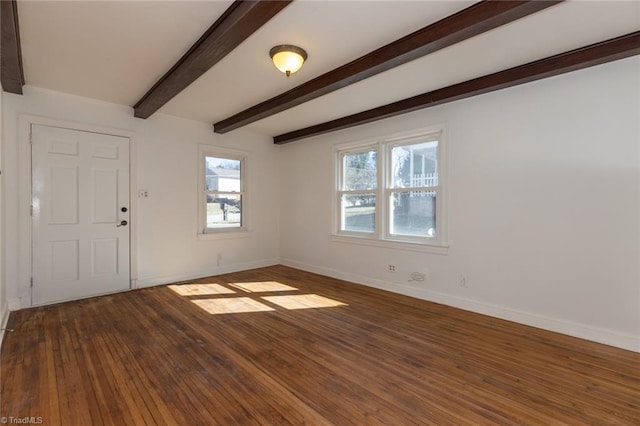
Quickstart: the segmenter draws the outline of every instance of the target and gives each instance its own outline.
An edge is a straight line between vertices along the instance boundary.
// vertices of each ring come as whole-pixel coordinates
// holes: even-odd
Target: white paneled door
[[[39,305],[114,292],[130,288],[129,164],[129,138],[33,124],[32,129],[32,200],[33,204],[32,263],[33,272],[32,305]]]

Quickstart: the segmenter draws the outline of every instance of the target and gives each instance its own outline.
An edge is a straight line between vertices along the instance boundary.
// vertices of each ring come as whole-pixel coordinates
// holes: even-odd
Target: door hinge
[[[30,280],[30,287],[33,288],[33,277],[31,277]]]
[[[33,205],[30,205],[30,216],[33,216]]]

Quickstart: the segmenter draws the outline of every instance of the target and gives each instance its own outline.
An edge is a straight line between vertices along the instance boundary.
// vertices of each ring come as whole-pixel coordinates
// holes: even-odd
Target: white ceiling
[[[19,23],[26,84],[39,87],[131,106],[175,63],[232,2],[227,1],[44,1],[18,0]],[[163,107],[160,112],[210,123],[218,121],[287,90],[471,5],[472,1],[320,1],[298,0],[292,3],[215,66]],[[569,1],[535,14],[247,126],[252,130],[272,136],[371,108],[469,79],[635,31],[640,30],[640,1]],[[272,45],[297,44],[307,50],[309,57],[301,71],[287,78],[272,66],[268,53]]]

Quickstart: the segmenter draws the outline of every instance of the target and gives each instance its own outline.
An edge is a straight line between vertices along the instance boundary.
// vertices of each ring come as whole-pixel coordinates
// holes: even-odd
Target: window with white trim
[[[340,183],[338,193],[340,209],[340,231],[369,234],[376,233],[376,207],[378,179],[377,175],[378,163],[377,147],[367,147],[352,151],[344,151],[340,153]]]
[[[379,240],[400,241],[436,245],[444,245],[444,209],[441,131],[399,139],[385,140],[361,146],[340,148],[337,152],[337,164],[338,182],[336,198],[337,209],[336,234],[341,235]]]
[[[231,153],[227,151],[211,149],[200,149],[199,193],[200,227],[202,234],[219,233],[246,230],[243,206],[246,202],[245,185],[245,156],[238,153]]]

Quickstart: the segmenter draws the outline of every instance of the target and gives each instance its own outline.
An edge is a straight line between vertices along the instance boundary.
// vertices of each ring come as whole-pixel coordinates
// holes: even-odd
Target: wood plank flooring
[[[198,280],[191,283],[151,288],[11,313],[9,327],[16,330],[5,335],[1,357],[1,417],[40,417],[45,425],[134,425],[333,424],[337,425],[488,424],[640,424],[640,354],[614,348],[280,266],[276,266]]]

